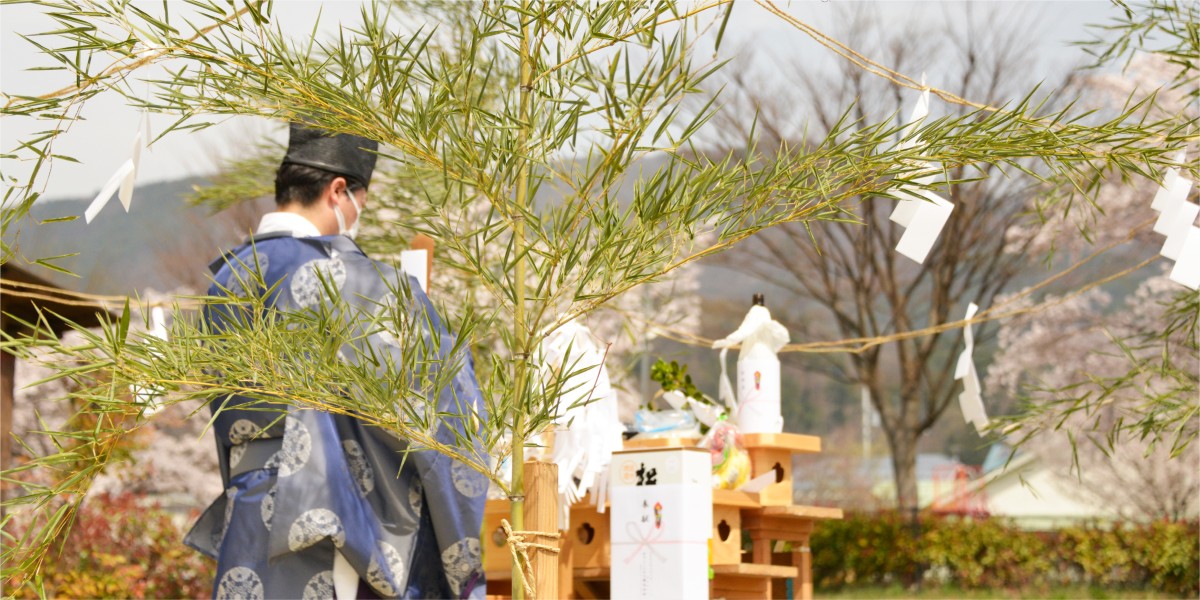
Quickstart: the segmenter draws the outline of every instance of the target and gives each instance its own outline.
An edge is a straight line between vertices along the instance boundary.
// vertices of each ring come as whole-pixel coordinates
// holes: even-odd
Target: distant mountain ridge
[[[137,186],[128,214],[115,196],[89,225],[82,216],[92,198],[41,201],[34,204],[28,217],[5,238],[10,244],[15,241],[25,261],[18,260],[17,265],[66,289],[98,294],[138,295],[148,289],[163,291],[203,285],[205,266],[222,250],[234,245],[248,233],[268,203],[262,199],[213,215],[209,209],[188,204],[187,198],[196,186],[208,183],[205,178],[189,178]],[[31,263],[46,258],[76,254],[50,262],[79,276],[74,277]],[[72,221],[47,223],[43,221],[72,216],[79,217]]]

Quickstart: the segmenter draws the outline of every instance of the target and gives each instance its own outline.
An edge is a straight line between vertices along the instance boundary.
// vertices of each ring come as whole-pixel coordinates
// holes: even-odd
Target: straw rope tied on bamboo
[[[204,513],[186,539],[190,545],[219,560],[214,593],[219,598],[483,597],[485,587],[479,536],[487,482],[481,474],[434,450],[411,450],[407,441],[349,415],[293,407],[264,410],[263,402],[235,394],[211,400],[224,492]],[[357,136],[331,133],[302,123],[292,123],[288,151],[276,175],[276,211],[264,215],[253,238],[214,262],[212,296],[266,295],[268,311],[333,311],[361,332],[354,347],[338,350],[338,360],[359,360],[402,352],[401,336],[416,336],[433,343],[434,369],[453,370],[453,383],[427,398],[440,414],[473,414],[477,419],[438,418],[434,437],[449,444],[485,412],[469,355],[459,350],[415,278],[366,256],[353,241],[368,195],[378,144]],[[204,310],[204,320],[217,330],[258,318],[238,304],[212,305]],[[392,327],[398,323],[412,323],[403,333]],[[313,351],[313,361],[326,358]]]

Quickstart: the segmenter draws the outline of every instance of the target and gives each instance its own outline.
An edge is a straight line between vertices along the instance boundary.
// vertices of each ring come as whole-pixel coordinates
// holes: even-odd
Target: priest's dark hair
[[[275,182],[275,197],[277,206],[293,205],[297,204],[304,207],[312,206],[320,197],[335,178],[342,177],[346,180],[347,186],[352,195],[367,186],[355,178],[308,166],[292,163],[283,163],[277,171]]]

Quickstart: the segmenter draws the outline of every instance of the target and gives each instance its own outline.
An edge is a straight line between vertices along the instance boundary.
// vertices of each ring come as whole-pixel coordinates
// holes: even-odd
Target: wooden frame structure
[[[792,504],[793,476],[792,454],[813,453],[821,451],[820,437],[783,433],[779,434],[745,434],[743,440],[751,457],[752,478],[773,471],[777,480],[758,493],[727,490],[713,490],[710,598],[766,598],[781,597],[779,586],[791,580],[795,599],[812,600],[813,587],[810,536],[818,521],[843,518],[842,509]],[[561,533],[557,589],[559,598],[603,598],[608,596],[608,583],[611,552],[608,513],[600,513],[598,507],[582,502],[570,509],[570,529]],[[505,598],[511,594],[511,559],[499,521],[508,515],[510,504],[504,500],[490,500],[485,511],[482,537],[489,598]],[[626,442],[626,450],[695,445],[696,438],[661,438]],[[791,565],[772,564],[774,546],[779,542],[791,543]],[[747,536],[751,551],[745,554],[742,549]]]

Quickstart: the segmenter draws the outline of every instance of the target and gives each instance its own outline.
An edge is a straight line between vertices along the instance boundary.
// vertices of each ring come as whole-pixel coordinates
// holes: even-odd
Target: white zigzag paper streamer
[[[977,371],[973,361],[973,333],[971,324],[966,324],[963,329],[965,347],[958,359],[955,371],[955,380],[963,379],[964,389],[959,396],[959,402],[965,421],[974,425],[978,433],[988,425],[988,420],[981,396],[981,387]],[[970,302],[964,320],[968,321],[972,319],[978,310],[978,305]]]
[[[140,160],[140,156],[142,145],[142,132],[139,126],[139,130],[135,139],[132,154],[130,161],[133,167],[122,181],[120,188],[118,192],[118,196],[127,214],[130,208],[134,184]]]
[[[1151,208],[1160,213],[1152,230],[1167,237],[1159,254],[1176,262],[1169,274],[1169,279],[1192,289],[1200,289],[1200,229],[1195,224],[1200,214],[1200,205],[1187,201],[1187,197],[1194,183],[1182,176],[1179,168],[1172,167],[1166,170],[1160,187],[1151,203]],[[1171,158],[1174,163],[1183,163],[1186,159],[1186,151],[1182,149]]]
[[[929,90],[925,88],[919,97],[901,134],[902,139],[896,150],[905,150],[916,146],[919,142],[911,136],[913,132],[928,115],[930,94]],[[889,219],[904,227],[909,227],[921,200],[904,189],[897,191],[896,195],[902,198],[895,207]],[[913,180],[919,184],[927,184],[933,181],[933,175],[927,175]],[[922,73],[922,85],[925,86],[925,75]]]
[[[1169,279],[1194,290],[1200,290],[1200,227],[1190,226],[1187,231],[1181,246],[1180,255],[1169,275]]]
[[[1200,205],[1185,201],[1175,206],[1168,222],[1165,242],[1160,252],[1162,256],[1174,260],[1179,260],[1185,239],[1189,230],[1193,225],[1200,214]]]
[[[1193,182],[1181,178],[1179,169],[1173,167],[1166,170],[1161,186],[1151,204],[1151,208],[1158,212],[1162,213],[1167,207],[1184,201]],[[1185,152],[1181,149],[1171,160],[1176,163],[1181,163],[1186,159]]]
[[[95,217],[101,211],[129,174],[133,173],[135,167],[131,159],[127,159],[117,170],[104,185],[85,211],[84,216],[86,223],[90,223]]]
[[[895,251],[917,262],[922,264],[938,238],[954,207],[952,203],[931,191],[924,190],[909,193],[919,195],[921,199],[914,202],[917,206],[909,224],[897,244]]]
[[[143,145],[143,134],[142,129],[140,125],[134,141],[131,159],[125,160],[104,185],[85,211],[84,216],[86,224],[92,222],[107,204],[115,192],[116,192],[126,212],[130,209],[134,185],[136,179],[141,150]]]
[[[903,185],[894,193],[900,199],[888,219],[906,228],[896,246],[897,252],[919,263],[923,264],[953,210],[953,204],[936,193],[913,186]],[[926,87],[919,98],[902,133],[903,139],[897,148],[903,150],[911,148],[920,143],[911,137],[912,133],[928,115],[930,93]],[[914,179],[914,183],[925,186],[933,181],[934,175],[930,174]],[[922,74],[922,86],[926,82]]]

